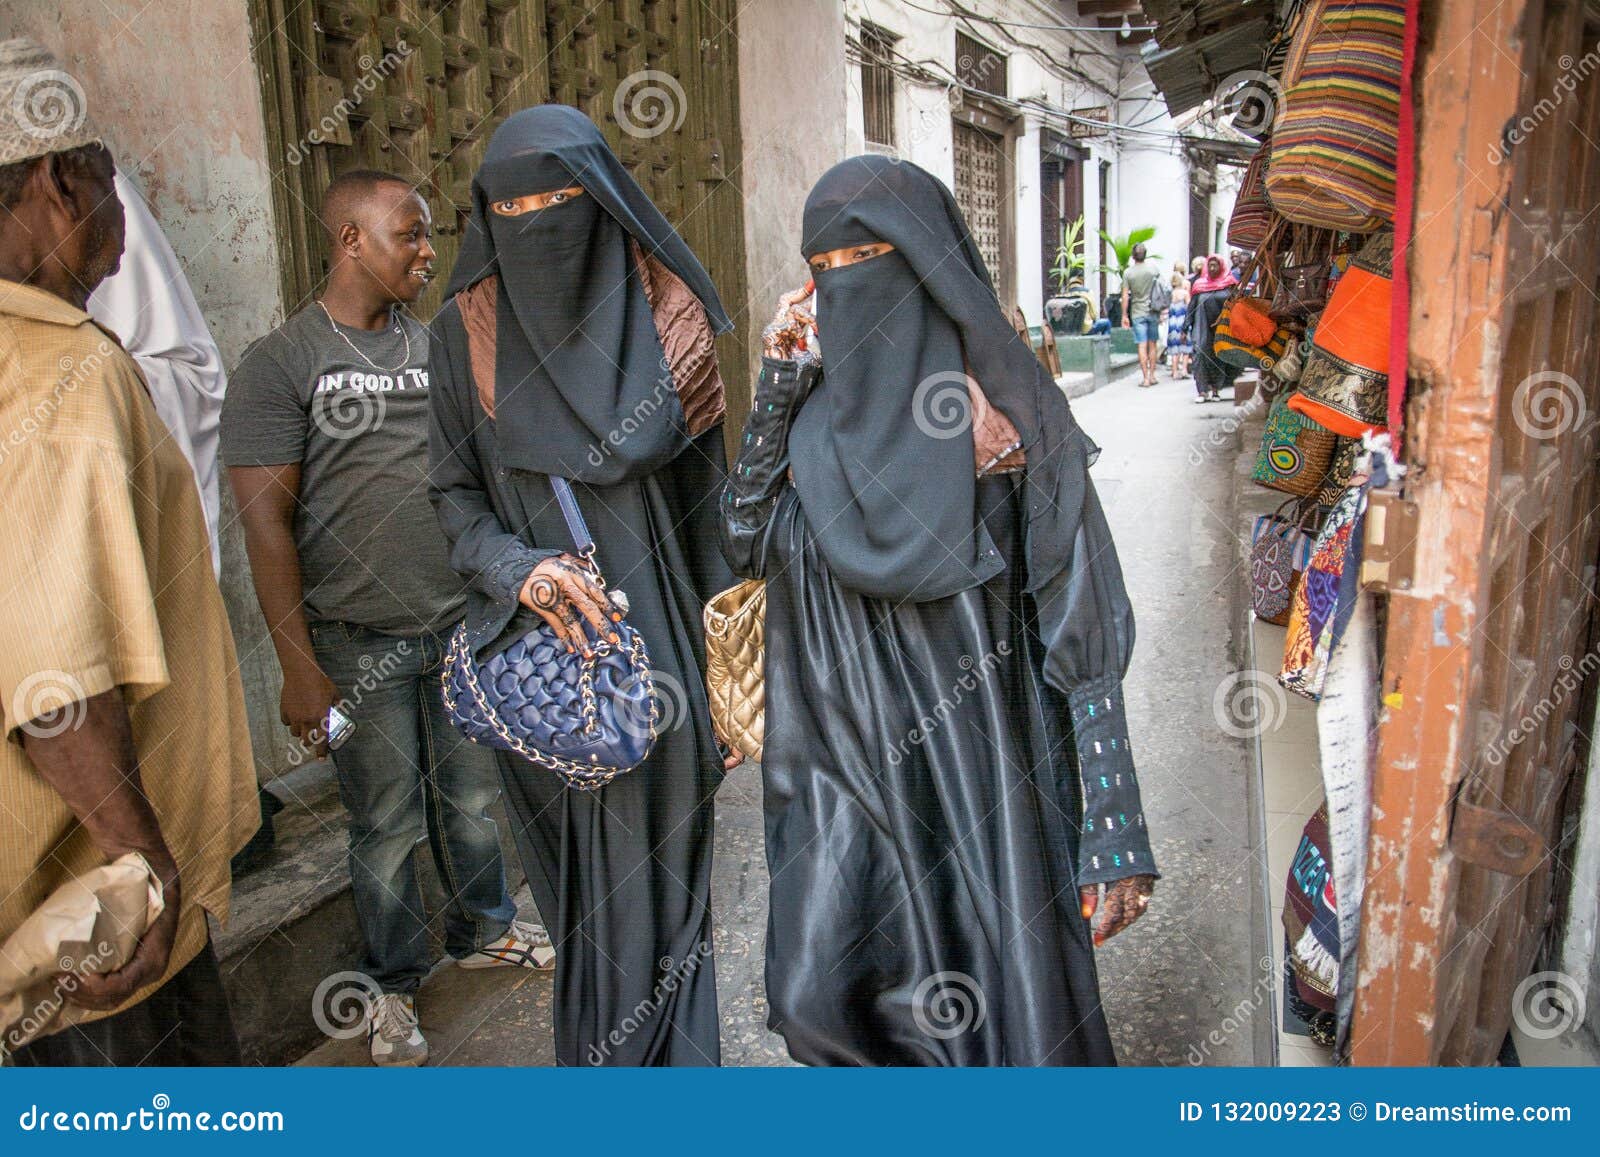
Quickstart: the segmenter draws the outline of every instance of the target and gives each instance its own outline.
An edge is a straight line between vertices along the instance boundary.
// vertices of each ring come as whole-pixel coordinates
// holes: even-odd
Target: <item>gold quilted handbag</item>
[[[707,685],[711,715],[716,732],[723,741],[749,759],[761,760],[764,735],[765,697],[764,669],[765,581],[757,579],[745,581],[716,595],[706,606],[704,616],[707,650]]]

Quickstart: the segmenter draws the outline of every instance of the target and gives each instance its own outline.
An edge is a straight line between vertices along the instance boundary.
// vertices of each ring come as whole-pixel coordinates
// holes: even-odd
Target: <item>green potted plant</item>
[[[1056,333],[1058,344],[1063,339],[1082,335],[1084,328],[1079,310],[1074,309],[1072,299],[1069,295],[1070,282],[1075,278],[1081,278],[1085,266],[1084,235],[1085,221],[1081,214],[1076,220],[1062,224],[1054,262],[1048,276],[1054,284],[1055,295],[1047,299],[1044,309],[1046,321]]]
[[[1142,226],[1133,229],[1122,236],[1115,236],[1103,230],[1099,231],[1099,235],[1111,249],[1116,259],[1116,265],[1100,265],[1100,272],[1115,274],[1117,279],[1117,289],[1115,293],[1120,296],[1122,282],[1132,258],[1133,249],[1138,245],[1147,243],[1157,234],[1156,226]],[[1131,330],[1127,329],[1123,318],[1112,328],[1112,352],[1116,354],[1137,354]],[[1160,254],[1148,253],[1146,260],[1160,260]]]

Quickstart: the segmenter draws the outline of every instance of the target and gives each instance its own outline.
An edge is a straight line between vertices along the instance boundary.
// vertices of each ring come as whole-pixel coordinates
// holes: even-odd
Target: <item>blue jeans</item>
[[[1157,340],[1159,329],[1159,315],[1153,314],[1132,317],[1131,326],[1137,344],[1152,343]]]
[[[312,639],[319,664],[339,691],[341,709],[357,723],[354,733],[332,756],[349,822],[349,862],[355,906],[367,949],[361,968],[386,992],[414,992],[433,964],[414,859],[417,845],[426,834],[440,878],[449,896],[444,918],[445,947],[452,956],[463,958],[505,933],[516,911],[506,885],[495,823],[487,811],[499,793],[499,774],[493,752],[468,741],[453,728],[443,706],[441,675],[446,641],[432,635],[396,638],[348,622],[313,622]]]
[[[1093,322],[1089,331],[1090,335],[1106,334],[1110,332],[1112,328],[1110,320],[1106,318],[1101,318]]]

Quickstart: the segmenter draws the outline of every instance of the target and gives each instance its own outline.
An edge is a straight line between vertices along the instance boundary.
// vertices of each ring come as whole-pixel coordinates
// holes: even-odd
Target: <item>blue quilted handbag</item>
[[[569,650],[544,620],[504,649],[480,662],[473,659],[463,622],[453,633],[442,676],[444,702],[453,723],[466,738],[479,744],[513,752],[560,775],[569,787],[593,791],[642,763],[656,743],[659,714],[649,658],[643,640],[625,619],[614,627],[621,640],[617,645],[604,638],[592,641],[593,658]],[[604,581],[594,561],[594,545],[567,480],[550,478],[577,550],[602,586]],[[625,610],[625,595],[614,591],[612,600]]]

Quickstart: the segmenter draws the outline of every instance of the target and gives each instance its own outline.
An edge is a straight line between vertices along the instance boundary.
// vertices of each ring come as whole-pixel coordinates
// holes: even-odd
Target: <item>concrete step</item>
[[[280,1065],[291,1062],[327,1039],[313,1015],[313,998],[325,978],[360,967],[362,943],[351,893],[347,858],[346,819],[330,763],[308,764],[266,785],[286,806],[275,818],[276,846],[261,866],[234,881],[231,917],[225,930],[213,922],[212,935],[247,1064]],[[445,958],[439,917],[445,894],[424,840],[415,861],[426,908],[434,915],[429,931],[436,956]],[[509,840],[509,828],[497,802],[495,813],[501,836],[509,885],[515,890],[523,885],[523,872]],[[530,902],[523,915],[538,920]]]
[[[763,845],[760,766],[748,762],[728,775],[716,797],[716,831],[712,886],[715,958],[724,1066],[778,1066],[791,1064],[781,1039],[765,1028],[764,953],[768,879]],[[416,1001],[420,1024],[430,1046],[429,1065],[553,1065],[552,1027],[553,975],[517,969],[464,970],[444,960],[424,981]],[[335,1039],[323,1039],[296,1063],[311,1066],[364,1066],[370,1063],[363,1035],[342,1033]],[[526,916],[531,907],[526,890],[516,897]]]

